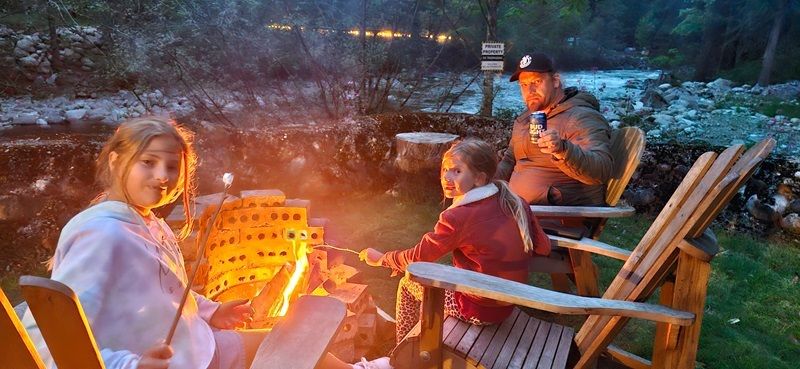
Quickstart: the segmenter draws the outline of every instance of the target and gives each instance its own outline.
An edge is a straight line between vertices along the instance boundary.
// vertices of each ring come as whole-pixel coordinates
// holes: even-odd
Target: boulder
[[[31,53],[25,50],[18,48],[15,47],[13,53],[14,58],[18,59],[26,57],[30,55]]]
[[[729,80],[721,78],[719,78],[709,83],[708,82],[707,87],[719,95],[727,93],[733,86],[733,82]]]
[[[111,116],[112,114],[112,110],[104,107],[98,107],[88,111],[85,117],[87,120],[91,120],[93,121],[98,120],[98,121]]]
[[[0,37],[7,37],[12,36],[16,33],[11,29],[4,25],[0,25]]]
[[[800,95],[800,81],[792,81],[783,84],[773,85],[766,88],[765,94],[768,96],[773,96],[783,100],[792,100],[797,99]]]
[[[19,59],[19,62],[22,67],[27,68],[35,68],[40,64],[35,56],[36,55],[29,55],[27,56]]]
[[[67,121],[70,123],[74,124],[79,122],[83,120],[83,119],[86,115],[87,111],[87,109],[72,109],[74,110],[69,110],[65,111],[65,116]]]
[[[643,106],[647,106],[656,109],[661,109],[667,106],[668,104],[664,97],[659,93],[654,90],[650,89],[650,90],[645,91],[643,95],[640,100]]]
[[[790,201],[786,209],[788,213],[800,213],[800,200],[797,199]]]
[[[34,112],[32,113],[22,113],[15,116],[12,121],[12,124],[17,125],[30,125],[37,124],[37,120],[39,117],[38,113]]]
[[[16,44],[16,48],[23,50],[29,53],[32,53],[36,51],[36,45],[39,41],[38,39],[31,36],[24,36],[18,40]]]
[[[641,207],[646,207],[654,202],[657,198],[653,189],[649,188],[641,188],[633,190],[625,190],[625,198],[631,206],[638,208]]]
[[[755,218],[761,221],[768,222],[777,222],[780,218],[780,214],[776,213],[773,207],[767,204],[762,203],[757,194],[752,194],[748,199],[746,203],[745,207],[751,215]]]
[[[654,123],[658,125],[660,127],[664,128],[672,126],[675,122],[675,118],[671,115],[662,113],[658,113],[653,115],[654,121]]]
[[[786,231],[796,235],[800,235],[800,215],[796,214],[797,213],[792,213],[782,218],[780,224],[782,229],[786,230]]]

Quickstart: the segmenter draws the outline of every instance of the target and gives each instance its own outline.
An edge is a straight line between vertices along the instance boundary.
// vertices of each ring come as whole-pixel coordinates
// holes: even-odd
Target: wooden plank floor
[[[508,368],[534,368],[538,369],[551,368],[565,368],[569,350],[575,333],[572,328],[554,324],[531,317],[515,308],[512,315],[499,325],[475,326],[449,316],[444,324],[443,341],[446,347],[455,355],[464,359],[468,366],[483,369]]]

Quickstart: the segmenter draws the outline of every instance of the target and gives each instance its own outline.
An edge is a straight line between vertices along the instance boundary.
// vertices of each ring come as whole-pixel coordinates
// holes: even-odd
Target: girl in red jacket
[[[475,139],[467,139],[456,143],[443,156],[440,176],[444,197],[453,199],[453,203],[441,213],[433,231],[426,233],[417,245],[411,248],[383,253],[372,248],[363,249],[358,256],[369,265],[389,267],[396,272],[403,272],[410,263],[417,261],[435,261],[449,252],[453,253],[453,266],[524,283],[527,281],[529,261],[532,255],[549,255],[550,243],[530,209],[521,198],[511,192],[506,181],[492,180],[497,166],[495,151],[488,143]],[[501,322],[510,315],[513,306],[502,302],[458,292],[446,291],[445,304],[445,313],[473,324],[493,324]],[[396,311],[397,319],[397,343],[401,341],[419,320],[423,287],[404,276],[398,287]]]

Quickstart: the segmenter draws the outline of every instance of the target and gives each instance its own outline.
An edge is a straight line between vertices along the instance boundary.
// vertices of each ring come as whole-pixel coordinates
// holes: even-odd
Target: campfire
[[[196,232],[180,244],[189,269],[197,256],[197,235],[212,227],[192,289],[210,299],[221,302],[239,299],[249,299],[255,312],[253,321],[243,329],[270,329],[286,314],[293,301],[302,294],[310,294],[336,297],[345,303],[348,309],[347,317],[330,351],[344,360],[353,361],[373,347],[378,325],[382,322],[371,296],[366,293],[366,285],[348,282],[357,272],[355,268],[333,260],[338,260],[326,247],[324,236],[325,219],[309,218],[310,200],[289,199],[279,190],[241,191],[240,197],[228,195],[214,224],[209,224],[214,204],[218,204],[222,193],[198,197],[196,201]],[[181,227],[183,209],[176,208],[167,219],[172,227]]]

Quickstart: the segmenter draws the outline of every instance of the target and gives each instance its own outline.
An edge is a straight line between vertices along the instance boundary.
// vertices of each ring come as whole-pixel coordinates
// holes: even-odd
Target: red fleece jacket
[[[417,261],[435,261],[449,252],[453,252],[453,266],[523,283],[527,281],[529,261],[532,256],[524,251],[524,245],[516,222],[512,215],[505,214],[502,210],[499,196],[495,194],[485,199],[448,209],[441,213],[433,231],[425,234],[417,245],[409,249],[387,252],[383,259],[383,265],[403,273],[410,263]],[[503,320],[511,313],[513,306],[486,298],[456,292],[455,297],[461,313],[467,317],[473,317],[485,322],[495,323]],[[530,232],[536,255],[548,255],[550,251],[550,241],[527,206],[527,216],[530,222]]]

